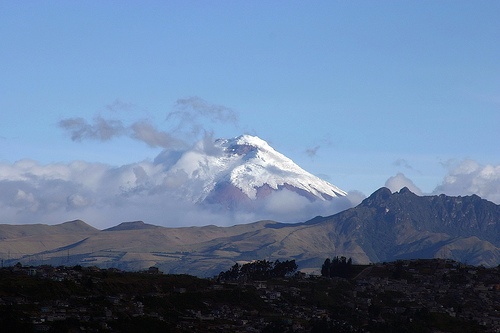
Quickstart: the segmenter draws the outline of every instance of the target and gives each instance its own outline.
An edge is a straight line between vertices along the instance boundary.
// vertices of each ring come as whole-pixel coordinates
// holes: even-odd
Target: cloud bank
[[[483,165],[473,160],[467,159],[457,163],[448,163],[444,165],[448,168],[448,172],[440,184],[430,193],[423,193],[413,182],[402,173],[397,174],[386,181],[385,186],[393,192],[398,192],[402,187],[407,187],[413,192],[418,195],[434,195],[445,194],[451,196],[463,196],[476,194],[482,198],[493,202],[500,205],[500,165]]]
[[[482,165],[475,161],[467,159],[449,169],[448,175],[444,178],[442,182],[432,193],[437,194],[443,193],[454,196],[463,195],[470,195],[475,194],[483,198],[491,201],[500,204],[500,165]]]
[[[0,208],[2,212],[0,223],[18,224],[33,223],[53,224],[75,219],[81,219],[99,228],[106,228],[124,221],[142,220],[154,224],[166,226],[229,225],[252,222],[263,219],[271,219],[283,222],[294,222],[303,221],[318,215],[329,215],[357,204],[365,197],[358,192],[351,192],[347,197],[327,202],[311,202],[295,193],[285,190],[256,201],[250,207],[229,211],[220,204],[197,203],[193,193],[202,193],[203,189],[192,172],[199,170],[199,153],[215,157],[222,152],[215,146],[213,133],[210,129],[210,123],[223,123],[238,128],[238,114],[230,108],[209,103],[198,97],[177,100],[172,111],[166,117],[167,130],[156,127],[150,120],[142,119],[129,122],[116,118],[120,112],[128,112],[136,107],[132,104],[117,100],[104,108],[112,117],[98,115],[90,120],[78,117],[62,119],[57,125],[74,141],[94,140],[103,142],[124,136],[142,142],[152,148],[163,148],[154,159],[118,166],[80,161],[69,163],[56,163],[43,165],[35,161],[27,159],[12,163],[0,163]],[[173,166],[186,151],[183,169],[172,170]]]
[[[31,160],[23,160],[12,164],[0,163],[0,208],[2,212],[0,223],[18,224],[33,223],[42,223],[53,224],[75,219],[81,219],[99,228],[106,228],[124,221],[141,220],[157,225],[170,226],[188,226],[214,224],[224,226],[252,222],[263,219],[272,219],[284,222],[296,222],[306,220],[317,215],[329,215],[350,207],[360,202],[362,198],[359,193],[352,193],[348,197],[328,202],[311,202],[295,193],[285,190],[272,194],[268,197],[254,202],[251,209],[229,211],[219,204],[198,204],[187,199],[190,193],[197,184],[182,170],[168,170],[169,159],[157,159],[157,161],[144,161],[116,167],[102,164],[79,161],[66,164],[53,164],[43,165]]]
[[[43,165],[31,160],[22,160],[15,163],[0,163],[0,208],[2,212],[0,223],[18,224],[33,223],[55,224],[74,219],[81,219],[98,228],[110,227],[124,221],[140,220],[157,225],[170,226],[197,226],[211,224],[223,226],[252,222],[264,219],[271,219],[282,222],[295,222],[304,221],[318,215],[327,216],[359,204],[366,196],[362,193],[352,190],[347,196],[331,201],[311,202],[295,193],[287,190],[274,193],[253,203],[252,208],[230,211],[218,204],[198,204],[187,199],[198,184],[183,170],[171,170],[172,166],[182,152],[178,150],[163,150],[154,160],[137,162],[116,167],[104,164],[79,161]],[[477,194],[496,203],[500,202],[500,166],[482,165],[468,159],[453,168],[436,189],[433,194],[445,193],[452,196]],[[416,194],[423,194],[405,174],[400,173],[388,179],[385,185],[393,191],[397,191],[406,186]],[[201,150],[212,147],[201,142],[195,148]]]
[[[166,226],[191,226],[212,224],[224,226],[252,222],[263,219],[271,219],[282,222],[293,222],[304,221],[318,215],[330,215],[357,205],[366,197],[362,192],[352,191],[346,196],[331,201],[311,202],[295,193],[285,190],[255,201],[250,209],[229,211],[222,205],[193,202],[191,193],[202,190],[190,172],[199,168],[197,154],[216,156],[221,153],[214,145],[213,131],[204,124],[219,122],[238,127],[238,114],[233,110],[224,106],[211,104],[197,97],[177,100],[172,112],[167,114],[166,120],[171,130],[160,129],[147,119],[136,120],[129,123],[116,119],[97,116],[90,121],[79,117],[62,119],[57,125],[74,141],[90,140],[105,141],[124,136],[162,150],[154,159],[117,166],[79,161],[43,165],[35,161],[27,159],[12,163],[0,163],[0,223],[18,224],[33,223],[55,224],[74,219],[81,219],[99,228],[110,227],[124,221],[142,220],[148,223]],[[448,174],[432,194],[465,195],[475,194],[500,204],[500,165],[483,165],[471,160],[466,160],[449,169]],[[385,186],[395,192],[406,186],[416,194],[422,195],[422,191],[401,172],[386,181]],[[105,108],[111,113],[128,112],[134,105],[117,100]],[[185,169],[172,170],[172,166],[188,149],[194,158],[183,156],[187,164]],[[412,169],[405,160],[397,160],[395,164]],[[306,151],[312,157],[317,153],[319,145]]]
[[[422,191],[414,184],[412,180],[408,178],[402,173],[398,173],[398,174],[388,179],[385,184],[385,187],[389,188],[393,193],[398,191],[403,188],[406,187],[412,192],[418,195],[422,195]]]

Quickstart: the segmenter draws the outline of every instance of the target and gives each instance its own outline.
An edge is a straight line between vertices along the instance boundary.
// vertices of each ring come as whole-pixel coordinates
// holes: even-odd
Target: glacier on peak
[[[193,202],[202,202],[210,196],[212,202],[219,200],[213,198],[233,196],[253,200],[266,195],[273,191],[287,189],[306,197],[310,200],[329,200],[336,197],[347,196],[346,192],[324,180],[307,172],[301,168],[290,159],[275,150],[265,141],[256,136],[242,135],[231,139],[220,139],[210,142],[200,142],[192,149],[176,155],[176,160],[168,163],[168,173],[175,174],[184,173],[188,179],[182,192],[190,196]],[[230,191],[222,195],[218,195],[217,191]]]

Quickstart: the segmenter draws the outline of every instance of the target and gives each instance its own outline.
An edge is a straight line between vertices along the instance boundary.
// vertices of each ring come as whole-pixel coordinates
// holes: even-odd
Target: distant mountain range
[[[330,200],[337,197],[346,196],[346,192],[302,169],[291,160],[271,147],[267,142],[255,136],[247,135],[242,135],[232,139],[219,139],[214,142],[210,140],[201,141],[192,149],[185,151],[166,151],[156,158],[156,162],[161,163],[170,177],[183,180],[177,191],[182,198],[198,203],[212,203],[221,204],[229,208],[235,208],[241,205],[247,205],[257,199],[263,198],[274,192],[286,189],[305,197],[311,201],[320,200]]]
[[[151,225],[140,221],[123,223],[105,230],[98,230],[81,221],[74,221],[52,226],[44,225],[0,225],[0,256],[4,265],[12,265],[19,261],[24,264],[81,265],[96,265],[102,267],[114,267],[126,270],[139,270],[154,266],[166,273],[185,273],[201,276],[211,276],[229,268],[236,262],[245,262],[258,259],[295,259],[300,269],[306,272],[317,272],[326,257],[341,256],[351,257],[355,263],[365,263],[417,258],[448,258],[474,265],[497,266],[500,262],[500,206],[474,195],[462,197],[436,196],[418,196],[405,188],[394,194],[388,188],[381,188],[357,206],[330,217],[318,217],[303,223],[288,224],[271,221],[263,221],[229,227],[206,226],[202,227],[169,228]]]

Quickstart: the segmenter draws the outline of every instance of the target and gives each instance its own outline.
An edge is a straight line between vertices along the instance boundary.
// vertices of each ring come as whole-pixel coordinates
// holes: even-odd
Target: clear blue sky
[[[124,126],[144,120],[167,134],[178,128],[167,115],[179,108],[179,99],[196,98],[215,108],[230,110],[238,117],[237,121],[215,120],[208,115],[196,119],[198,125],[218,137],[232,137],[245,133],[256,134],[304,168],[347,191],[356,190],[368,195],[396,176],[402,183],[411,181],[425,193],[449,189],[450,194],[468,194],[476,192],[499,202],[500,166],[500,1],[111,1],[4,1],[0,2],[0,162],[4,167],[2,180],[8,180],[17,160],[30,159],[47,168],[56,163],[68,164],[72,161],[99,162],[118,167],[153,158],[162,151],[125,135],[102,141],[90,138],[75,142],[60,124],[63,119],[81,118],[90,125],[97,118],[120,121]],[[464,177],[469,177],[463,185],[456,185]],[[448,178],[460,175],[459,180]]]

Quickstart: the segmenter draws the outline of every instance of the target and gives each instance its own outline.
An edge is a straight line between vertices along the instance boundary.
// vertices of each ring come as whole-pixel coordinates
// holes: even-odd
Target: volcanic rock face
[[[380,188],[356,207],[327,218],[319,219],[317,223],[330,223],[338,233],[345,235],[346,239],[357,243],[372,262],[402,259],[442,257],[475,264],[496,265],[500,262],[500,206],[476,196],[452,197],[444,195],[434,196],[418,196],[406,188],[392,194],[388,188]]]

